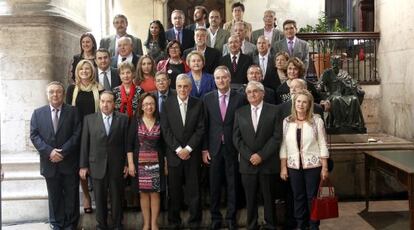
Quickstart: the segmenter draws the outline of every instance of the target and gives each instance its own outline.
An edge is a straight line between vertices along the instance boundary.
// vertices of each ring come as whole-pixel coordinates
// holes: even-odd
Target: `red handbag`
[[[338,216],[338,198],[339,197],[335,196],[334,188],[328,178],[324,181],[321,180],[319,187],[317,197],[313,198],[312,202],[312,206],[310,219],[313,221],[317,221],[323,219],[333,218],[337,218]]]

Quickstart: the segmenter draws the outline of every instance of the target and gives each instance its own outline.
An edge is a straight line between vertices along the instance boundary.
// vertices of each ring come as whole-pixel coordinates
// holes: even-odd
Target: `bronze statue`
[[[348,72],[340,68],[341,61],[339,57],[336,57],[331,60],[332,67],[324,72],[318,84],[318,88],[321,92],[322,98],[331,102],[331,109],[326,122],[327,128],[335,131],[335,133],[360,133],[366,132],[364,121],[360,107],[365,93],[364,92]]]

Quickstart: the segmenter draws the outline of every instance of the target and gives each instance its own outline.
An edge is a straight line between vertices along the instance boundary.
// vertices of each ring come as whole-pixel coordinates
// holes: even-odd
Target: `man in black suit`
[[[127,37],[123,37],[118,40],[118,55],[111,58],[111,65],[113,68],[117,68],[120,63],[123,62],[127,62],[132,63],[135,67],[136,68],[138,61],[141,56],[137,55],[133,52],[133,47],[131,38]]]
[[[39,153],[40,157],[40,173],[45,177],[47,186],[49,205],[49,221],[51,229],[63,229],[76,230],[79,217],[79,178],[78,174],[79,164],[79,146],[81,127],[78,113],[75,107],[63,103],[65,92],[63,84],[55,81],[48,84],[46,92],[49,103],[50,104],[39,108],[34,111],[31,118],[30,129],[30,138],[34,146]]]
[[[180,211],[180,206],[184,199],[187,203],[189,212],[188,227],[197,229],[201,220],[199,181],[199,174],[201,159],[201,143],[204,133],[204,122],[203,105],[202,101],[189,96],[191,91],[192,85],[191,79],[185,74],[181,74],[177,76],[176,83],[177,97],[170,97],[164,104],[161,115],[161,123],[162,133],[167,146],[166,152],[168,168],[168,178],[170,201],[168,219],[173,228],[179,229],[181,224]],[[184,188],[185,200],[183,196],[183,185]]]
[[[250,66],[247,71],[247,77],[249,82],[252,81],[262,82],[262,75],[261,68],[258,66],[254,64]],[[270,88],[264,86],[265,93],[264,96],[264,102],[271,104],[276,104],[276,96],[274,90]],[[245,97],[246,97],[246,88],[247,84],[243,84],[238,90],[239,93]]]
[[[122,205],[124,186],[123,176],[127,175],[128,171],[126,167],[127,140],[128,126],[128,116],[114,111],[115,106],[114,101],[114,94],[110,91],[103,91],[100,96],[100,111],[96,113],[88,115],[84,118],[81,143],[81,148],[80,169],[79,174],[82,179],[86,179],[88,173],[93,180],[96,209],[96,213],[97,229],[108,229],[107,219],[108,213],[107,206],[108,190],[109,188],[111,203],[111,215],[113,226],[111,229],[123,229],[122,224]]]
[[[240,88],[240,84],[247,84],[247,79],[246,75],[248,67],[252,64],[252,60],[250,56],[246,55],[241,52],[241,44],[238,35],[232,35],[228,40],[228,45],[230,53],[222,57],[220,61],[220,65],[224,65],[228,67],[230,71],[231,75],[232,83],[232,88],[236,88],[236,89]]]
[[[258,52],[258,53],[253,56],[253,63],[257,65],[261,68],[263,74],[262,82],[264,86],[272,89],[276,92],[277,88],[281,85],[280,79],[277,77],[274,59],[274,56],[271,51],[270,43],[268,39],[268,38],[263,35],[261,35],[257,40],[257,44],[256,44]]]
[[[97,65],[96,77],[96,81],[100,83],[105,88],[103,89],[108,90],[110,91],[121,84],[121,82],[117,69],[110,66],[110,54],[108,50],[104,48],[101,48],[96,51],[95,57],[95,61]]]
[[[276,229],[275,200],[276,187],[274,182],[278,177],[280,170],[280,162],[278,154],[282,137],[281,136],[282,130],[278,116],[279,114],[277,107],[273,105],[263,102],[264,92],[264,88],[262,84],[255,81],[250,81],[246,88],[247,99],[250,105],[244,106],[237,110],[235,116],[233,141],[240,154],[240,171],[246,195],[247,211],[247,229],[258,229],[257,218],[258,220],[257,194],[263,195],[264,209],[264,220],[265,222],[264,229]]]
[[[193,31],[195,31],[196,28],[201,28],[199,27],[208,28],[209,26],[207,20],[208,13],[207,8],[201,5],[198,5],[194,7],[194,12],[193,17],[194,23],[190,25],[189,25],[185,28]]]
[[[167,99],[176,95],[176,94],[175,90],[171,89],[170,86],[171,81],[169,78],[168,74],[165,72],[160,71],[155,74],[155,83],[157,90],[154,94],[156,96],[158,107],[159,112],[161,113],[162,111],[163,105]]]
[[[230,72],[226,66],[218,66],[214,72],[214,77],[217,89],[205,95],[203,99],[206,124],[206,134],[203,143],[203,150],[202,155],[204,164],[210,165],[209,177],[210,181],[210,191],[211,203],[210,208],[212,225],[211,223],[211,229],[221,229],[222,217],[220,210],[221,192],[223,186],[226,185],[227,195],[227,207],[226,220],[228,229],[235,229],[236,225],[236,187],[238,162],[237,155],[237,151],[234,146],[232,140],[233,132],[234,114],[237,109],[245,104],[245,98],[236,91],[230,89],[231,76]]]
[[[219,51],[206,45],[208,32],[207,34],[207,28],[200,27],[202,28],[196,28],[194,34],[194,38],[196,46],[185,50],[183,54],[185,60],[190,52],[195,50],[200,52],[204,55],[205,59],[205,64],[203,70],[203,71],[208,73],[213,74],[215,69],[218,65],[221,57],[221,55]]]
[[[172,12],[171,17],[171,23],[173,24],[173,28],[168,29],[165,33],[166,34],[166,38],[168,41],[177,40],[181,43],[181,51],[185,51],[184,50],[194,46],[194,33],[192,30],[186,29],[184,27],[185,15],[183,11],[181,10],[177,10],[177,9]]]

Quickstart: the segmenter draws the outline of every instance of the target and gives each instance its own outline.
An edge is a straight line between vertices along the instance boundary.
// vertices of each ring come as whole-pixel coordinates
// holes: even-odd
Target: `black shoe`
[[[211,230],[216,230],[220,229],[222,225],[221,221],[212,221],[212,223],[210,227]]]
[[[234,222],[233,221],[229,221],[228,223],[227,221],[227,228],[230,230],[237,230],[237,224]]]

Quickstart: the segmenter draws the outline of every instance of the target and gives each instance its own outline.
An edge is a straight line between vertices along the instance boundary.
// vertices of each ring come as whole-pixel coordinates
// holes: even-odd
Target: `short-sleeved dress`
[[[160,122],[156,121],[153,127],[149,131],[142,119],[139,119],[136,123],[136,136],[135,141],[139,142],[139,150],[133,153],[137,155],[138,163],[137,169],[138,175],[138,187],[140,192],[160,192],[163,186],[161,182],[162,168],[161,159],[162,159],[160,151],[160,141],[161,135],[160,126]]]

